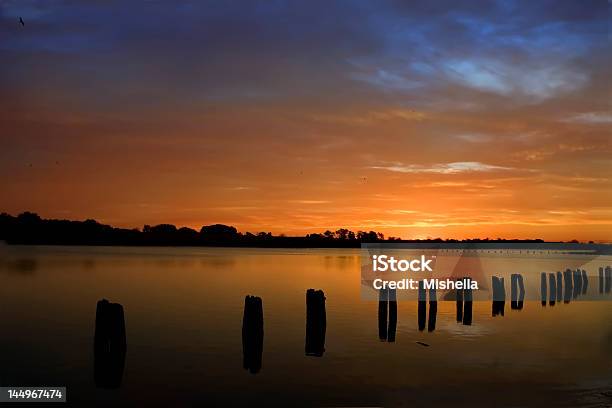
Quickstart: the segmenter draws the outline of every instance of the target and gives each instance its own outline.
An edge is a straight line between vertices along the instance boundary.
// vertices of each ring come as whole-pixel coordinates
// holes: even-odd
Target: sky
[[[15,215],[28,209],[46,218],[93,219],[116,226],[141,228],[145,224],[170,223],[199,229],[203,225],[222,222],[244,231],[299,235],[331,229],[374,230],[405,238],[531,238],[612,241],[612,143],[610,6],[607,0],[517,2],[513,1],[206,1],[0,1],[0,210]]]

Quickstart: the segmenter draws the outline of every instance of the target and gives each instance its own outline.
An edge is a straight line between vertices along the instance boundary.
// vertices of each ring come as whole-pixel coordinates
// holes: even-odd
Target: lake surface
[[[594,406],[612,406],[612,301],[580,301],[543,307],[539,301],[526,301],[520,311],[506,306],[504,314],[493,317],[491,301],[474,301],[471,326],[457,322],[455,302],[438,302],[435,330],[418,330],[417,301],[398,302],[395,342],[379,340],[378,303],[360,298],[360,249],[295,249],[56,247],[34,247],[0,246],[0,386],[66,386],[68,403],[81,406],[136,405],[178,406],[193,405],[360,406]],[[104,298],[124,306],[127,348],[120,388],[112,389],[98,388],[94,379],[94,333],[97,301]],[[242,322],[245,294],[263,298],[264,338],[261,369],[254,375],[243,368]],[[321,357],[305,356],[306,305],[305,294],[308,288],[323,289],[326,299],[325,351]]]

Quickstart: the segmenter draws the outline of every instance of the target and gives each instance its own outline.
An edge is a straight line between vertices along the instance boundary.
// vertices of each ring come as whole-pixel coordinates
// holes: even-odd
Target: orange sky
[[[210,17],[220,20],[215,32],[198,33],[198,21],[186,22],[182,33],[144,40],[148,31],[174,29],[154,24],[128,29],[121,19],[112,30],[85,7],[90,26],[59,35],[56,26],[77,17],[67,13],[4,9],[3,22],[16,13],[29,16],[28,33],[12,24],[0,45],[3,62],[0,101],[1,158],[0,210],[13,214],[28,210],[47,218],[94,219],[117,226],[140,227],[145,224],[170,223],[198,228],[209,223],[231,224],[241,231],[266,231],[296,235],[344,227],[354,230],[371,229],[406,238],[463,238],[474,237],[612,241],[612,149],[609,80],[610,57],[602,54],[607,39],[595,17],[549,16],[524,11],[529,27],[502,27],[505,10],[471,11],[473,17],[493,26],[486,32],[456,17],[457,32],[447,31],[448,22],[434,12],[427,21],[430,38],[411,45],[416,32],[387,33],[385,24],[372,23],[353,40],[353,23],[319,27],[329,40],[306,28],[285,39],[286,26],[267,28],[277,35],[260,35],[244,46],[243,37],[228,35],[227,15]],[[208,35],[213,46],[190,40]],[[379,18],[395,19],[397,12]],[[481,45],[493,41],[498,48]],[[250,12],[241,24],[248,26]]]

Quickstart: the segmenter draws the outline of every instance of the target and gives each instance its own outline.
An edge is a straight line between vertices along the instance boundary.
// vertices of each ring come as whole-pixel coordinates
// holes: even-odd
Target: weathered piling
[[[418,327],[419,331],[423,331],[425,329],[426,313],[426,291],[424,288],[424,282],[419,280],[418,297]]]
[[[547,300],[547,285],[548,287],[547,275],[544,271],[542,274],[541,272],[541,304],[542,306],[546,306]]]
[[[456,321],[458,322],[462,322],[463,318],[463,306],[464,301],[463,296],[463,290],[461,289],[456,289]]]
[[[305,354],[308,356],[315,356],[319,357],[323,356],[325,349],[326,321],[326,307],[325,303],[326,299],[323,290],[308,289],[306,293],[306,323]]]
[[[557,294],[556,298],[560,303],[563,299],[563,276],[561,272],[557,270],[556,274],[557,288]]]
[[[396,289],[389,289],[389,297],[388,308],[389,312],[388,321],[388,325],[387,342],[395,342],[397,325],[397,306]]]
[[[610,266],[606,266],[605,271],[605,293],[610,293],[612,288],[612,268],[611,270]]]
[[[572,291],[572,299],[576,299],[581,293],[582,289],[582,276],[580,271],[575,269],[572,273],[573,290]]]
[[[564,303],[570,303],[571,297],[572,297],[573,287],[571,270],[570,269],[566,269],[563,274],[564,286],[564,295],[563,297]]]
[[[492,286],[493,292],[492,299],[493,297],[492,306],[492,316],[494,317],[498,315],[504,316],[505,303],[506,297],[505,291],[504,278],[492,276]]]
[[[604,291],[604,269],[603,267],[599,267],[599,272],[598,276],[599,280],[599,292],[601,295]]]
[[[550,273],[549,276],[549,304],[550,306],[554,306],[556,302],[557,289],[556,284],[557,282],[554,273]]]
[[[588,278],[586,270],[583,269],[581,272],[582,272],[582,293],[583,295],[587,293],[588,291]]]
[[[525,294],[523,278],[521,274],[511,274],[511,309],[516,310],[520,310],[523,308],[524,296]]]
[[[388,295],[389,289],[385,288],[379,290],[378,318],[379,338],[382,342],[387,340],[388,324],[387,320],[388,314]]]
[[[463,318],[463,322],[462,320],[463,325],[471,325],[472,323],[472,310],[473,306],[472,301],[473,303],[472,290],[470,289],[465,289],[464,292],[464,301]]]
[[[243,367],[251,373],[256,375],[261,369],[262,364],[263,342],[264,333],[263,320],[263,307],[261,298],[254,296],[245,296],[242,331],[243,355]]]
[[[116,388],[120,387],[125,364],[126,346],[126,336],[124,310],[121,304],[115,303],[110,303],[107,299],[103,299],[97,302],[96,312],[94,342],[94,381],[97,387],[106,388]]]
[[[428,324],[427,328],[429,333],[435,331],[436,326],[437,314],[437,298],[436,289],[432,288],[429,292],[429,305]]]

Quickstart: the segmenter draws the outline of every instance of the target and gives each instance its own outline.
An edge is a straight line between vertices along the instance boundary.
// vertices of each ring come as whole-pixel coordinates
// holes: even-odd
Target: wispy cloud
[[[561,120],[563,122],[575,123],[586,124],[612,124],[612,112],[585,112],[568,117]]]
[[[335,123],[351,125],[371,125],[379,122],[395,120],[412,121],[420,121],[427,118],[427,113],[415,110],[402,108],[393,109],[372,111],[363,113],[353,114],[328,114],[311,116],[314,121]]]
[[[455,135],[455,139],[456,138],[463,141],[473,143],[482,143],[490,141],[493,138],[489,135],[480,133],[465,133],[461,134]]]
[[[396,163],[392,165],[382,166],[372,166],[369,168],[379,169],[402,173],[426,173],[449,174],[453,174],[469,172],[482,172],[512,170],[513,168],[482,163],[480,162],[452,162],[450,163],[441,163],[433,164],[428,166],[424,165],[415,165],[417,164],[405,165],[400,163]]]
[[[564,64],[535,66],[529,67],[529,75],[525,74],[524,66],[519,67],[513,64],[493,59],[480,59],[470,60],[463,59],[447,61],[444,65],[445,72],[450,80],[480,90],[494,93],[505,96],[516,95],[528,97],[540,101],[581,88],[588,81],[588,76],[577,69]]]
[[[326,200],[291,200],[292,203],[303,204],[326,204],[331,202],[327,200]]]
[[[229,190],[236,191],[240,191],[251,190],[255,189],[254,187],[246,186],[236,186],[232,187],[228,187],[227,189]]]

